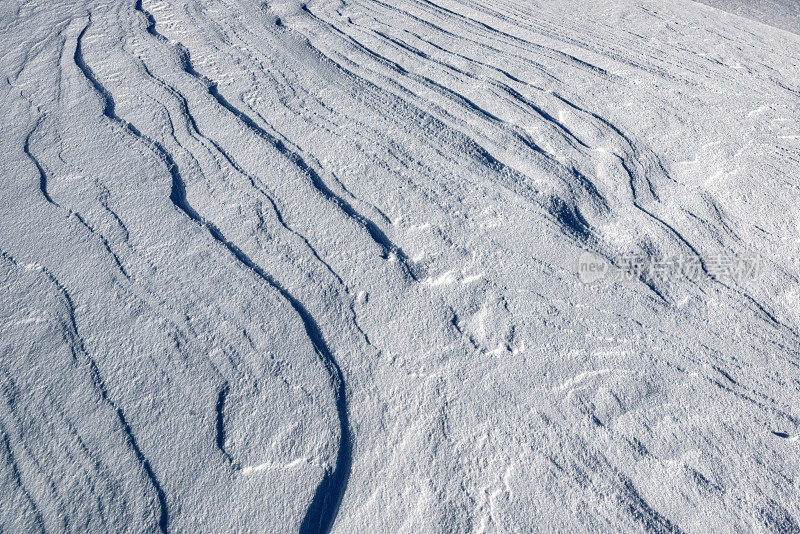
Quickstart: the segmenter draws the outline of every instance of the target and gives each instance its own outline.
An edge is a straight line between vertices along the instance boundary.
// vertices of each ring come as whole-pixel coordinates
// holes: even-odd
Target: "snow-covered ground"
[[[750,18],[778,28],[800,34],[800,3],[796,0],[697,0],[703,3],[732,13],[741,16]]]
[[[687,0],[537,0],[309,0],[3,0],[0,4],[1,43],[0,202],[0,531],[113,532],[800,532],[800,36],[795,2],[707,1],[736,15]]]

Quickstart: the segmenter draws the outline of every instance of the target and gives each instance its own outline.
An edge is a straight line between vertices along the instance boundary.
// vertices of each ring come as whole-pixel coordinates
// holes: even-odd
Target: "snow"
[[[685,1],[344,0],[340,1],[162,0],[5,2],[0,5],[3,122],[0,126],[0,393],[0,530],[120,532],[488,532],[577,531],[800,532],[800,411],[800,189],[800,39],[793,2]]]
[[[703,3],[718,9],[724,10],[736,15],[749,18],[793,33],[800,34],[800,4],[792,0],[761,0],[754,2],[743,0],[697,0]]]

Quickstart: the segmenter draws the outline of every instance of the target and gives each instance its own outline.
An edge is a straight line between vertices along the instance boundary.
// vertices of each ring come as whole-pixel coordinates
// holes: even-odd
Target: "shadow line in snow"
[[[219,105],[239,120],[256,135],[272,146],[310,179],[313,186],[325,199],[333,203],[349,218],[353,220],[365,230],[373,241],[381,247],[385,259],[391,254],[397,258],[405,273],[414,281],[418,279],[411,266],[408,258],[400,247],[396,246],[374,222],[356,210],[351,204],[331,190],[316,170],[308,164],[301,155],[287,147],[285,143],[268,132],[252,118],[234,105],[218,92],[217,83],[196,70],[192,64],[188,50],[180,43],[172,43],[155,29],[156,22],[153,16],[143,8],[141,0],[136,0],[135,9],[141,13],[147,21],[146,30],[150,35],[162,41],[173,44],[179,54],[184,71],[201,82]]]
[[[160,509],[158,522],[158,526],[161,531],[167,533],[169,514],[165,494],[158,479],[152,469],[147,458],[143,454],[129,425],[121,409],[111,401],[100,378],[99,370],[93,360],[87,356],[90,363],[91,374],[101,393],[101,397],[113,407],[117,413],[120,422],[128,439],[129,443],[157,494]],[[84,61],[82,50],[82,41],[92,22],[90,14],[87,23],[77,38],[74,56],[74,62],[104,102],[103,114],[132,134],[137,135],[137,130],[114,114],[114,103],[107,91],[96,79],[93,72]],[[75,329],[74,308],[70,297],[64,288],[53,279],[62,291],[67,302],[73,327]]]
[[[221,245],[241,264],[279,293],[299,316],[307,336],[327,371],[332,384],[340,430],[340,440],[335,467],[327,469],[317,489],[301,526],[301,532],[328,532],[332,526],[348,482],[352,461],[352,447],[347,408],[345,383],[342,371],[329,349],[315,319],[300,301],[252,260],[236,245],[227,239],[215,225],[201,216],[189,203],[186,198],[185,184],[178,167],[170,153],[159,142],[149,138],[128,122],[116,115],[113,97],[99,81],[92,70],[84,61],[82,51],[82,41],[91,23],[91,16],[77,39],[74,61],[103,102],[103,115],[128,133],[146,144],[166,166],[172,179],[170,197],[171,202],[190,219],[207,230],[214,240]],[[146,468],[158,492],[162,510],[159,526],[165,533],[168,519],[165,496],[147,463]],[[141,0],[137,0],[136,7],[147,19],[149,24],[154,25],[154,18],[141,7]],[[148,32],[155,33],[153,26]]]

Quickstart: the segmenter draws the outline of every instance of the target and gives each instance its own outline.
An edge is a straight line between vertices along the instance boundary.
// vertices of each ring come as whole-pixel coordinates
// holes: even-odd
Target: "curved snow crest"
[[[14,269],[25,272],[19,278],[33,274],[40,275],[57,295],[63,310],[56,310],[57,315],[66,315],[62,325],[64,329],[64,340],[68,345],[75,364],[81,371],[86,373],[99,399],[115,416],[116,424],[120,427],[125,438],[126,445],[133,453],[143,473],[156,495],[154,506],[157,529],[163,532],[168,532],[169,514],[165,493],[148,460],[141,451],[138,441],[129,424],[123,411],[110,396],[97,363],[88,352],[78,331],[75,316],[75,305],[67,289],[43,266],[34,264],[22,265],[0,248],[0,260]],[[3,444],[15,473],[16,482],[26,494],[36,517],[35,524],[43,529],[47,528],[45,521],[34,499],[28,494],[20,474],[17,462],[13,461],[13,455],[6,428],[3,428]],[[7,369],[3,369],[5,386],[11,386],[11,393],[4,386],[7,402],[13,407],[23,395],[19,392],[14,392],[13,380]],[[17,424],[25,425],[24,416],[19,416]],[[65,530],[71,519],[63,516]],[[97,452],[85,450],[86,454],[91,457]],[[41,322],[46,323],[53,318],[46,317]],[[43,457],[40,461],[47,461]],[[78,377],[77,382],[82,382]]]
[[[250,269],[281,294],[298,314],[315,349],[330,375],[339,421],[339,441],[337,457],[333,469],[326,471],[300,527],[302,533],[313,533],[328,532],[332,527],[346,488],[352,462],[352,440],[349,427],[346,396],[346,386],[341,369],[331,353],[315,320],[301,302],[248,257],[244,252],[226,238],[214,224],[202,217],[187,203],[182,179],[172,158],[160,145],[151,142],[166,162],[173,176],[173,186],[171,200],[194,221],[204,226],[218,242],[226,247],[237,260]],[[209,91],[225,109],[232,113],[249,127],[263,137],[268,136],[255,122],[226,101],[217,91],[214,82],[208,84]],[[148,22],[147,32],[162,41],[167,40],[155,30],[155,20],[151,14],[143,9],[141,0],[137,0],[136,9],[143,14]],[[184,66],[187,72],[196,77],[201,77],[192,66],[186,53]],[[317,183],[321,184],[321,180],[298,158],[302,169],[310,173]],[[322,185],[317,185],[325,191],[327,196],[334,196]],[[347,213],[352,216],[352,208],[345,204]],[[381,245],[385,245],[385,239],[379,233]],[[280,147],[279,142],[275,142],[276,146]]]

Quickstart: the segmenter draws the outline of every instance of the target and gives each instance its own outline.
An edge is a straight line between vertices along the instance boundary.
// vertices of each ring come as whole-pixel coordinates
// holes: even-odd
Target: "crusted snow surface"
[[[800,45],[793,2],[761,3],[761,15],[740,12],[744,2],[709,0],[717,9],[689,1],[333,0],[4,0],[0,4],[0,182],[0,529],[4,532],[799,532],[800,526]],[[691,277],[681,268],[631,270],[631,260],[653,266],[678,260],[698,267]],[[723,263],[755,261],[747,276],[725,276]]]

